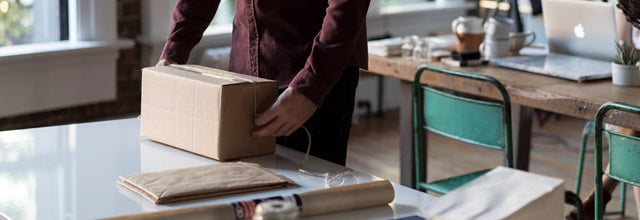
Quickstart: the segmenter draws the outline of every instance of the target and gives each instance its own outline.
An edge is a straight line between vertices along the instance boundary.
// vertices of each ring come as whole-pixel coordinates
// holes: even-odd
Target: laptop
[[[549,52],[547,55],[515,56],[492,59],[492,63],[499,66],[531,72],[568,79],[580,82],[611,77],[611,61],[616,55],[615,43],[617,42],[615,18],[615,8],[612,3],[572,0],[542,0],[543,15],[545,30],[548,41],[548,48]]]

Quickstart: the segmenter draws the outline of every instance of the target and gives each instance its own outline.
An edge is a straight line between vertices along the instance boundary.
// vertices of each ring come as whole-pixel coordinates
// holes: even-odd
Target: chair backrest
[[[595,213],[596,219],[601,219],[604,213],[602,199],[602,178],[603,173],[602,160],[602,137],[603,133],[609,133],[609,162],[610,170],[608,176],[619,181],[635,185],[640,187],[640,157],[640,138],[619,133],[615,131],[605,130],[603,121],[608,110],[617,110],[636,114],[640,114],[640,107],[614,102],[609,102],[601,105],[596,114],[595,123],[594,173],[596,197]],[[611,117],[615,117],[613,114]]]
[[[504,113],[502,103],[483,101],[458,96],[443,92],[427,86],[423,86],[423,92],[424,101],[423,108],[424,127],[428,130],[445,136],[481,146],[500,150],[504,150],[506,145],[503,119]]]
[[[421,133],[425,129],[452,138],[480,146],[501,150],[505,152],[505,165],[513,168],[512,151],[511,118],[510,99],[506,90],[502,84],[492,77],[451,70],[427,65],[423,65],[417,69],[414,81],[413,95],[415,156],[417,167],[417,181],[424,179],[422,173],[424,173],[423,154],[424,138]],[[498,102],[478,100],[443,92],[420,83],[420,79],[424,71],[488,82],[495,86],[501,93],[503,101]]]

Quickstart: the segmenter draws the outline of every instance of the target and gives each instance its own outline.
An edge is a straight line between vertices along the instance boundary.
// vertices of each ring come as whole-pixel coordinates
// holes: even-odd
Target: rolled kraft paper
[[[353,210],[387,204],[392,202],[394,198],[394,189],[392,183],[387,180],[382,181],[377,181],[359,184],[349,185],[308,192],[299,194],[302,204],[302,208],[301,217],[307,216]]]
[[[215,205],[212,205],[197,207],[186,208],[171,210],[162,211],[147,213],[136,214],[127,216],[123,216],[111,218],[106,218],[104,219],[117,220],[172,220],[176,219],[187,220],[200,220],[223,219],[236,219],[234,208],[232,204],[219,204]]]
[[[388,204],[393,201],[395,193],[392,182],[385,180],[338,187],[307,192],[297,195],[300,199],[302,207],[300,217],[360,209]],[[244,201],[233,203],[204,206],[163,211],[110,218],[111,219],[152,219],[156,220],[161,219],[199,219],[242,219],[241,214],[246,218],[251,218],[253,215],[253,211],[243,210],[236,210],[240,203],[250,210],[255,210],[255,204],[262,199],[253,200],[253,205],[246,205],[252,203],[252,201]]]

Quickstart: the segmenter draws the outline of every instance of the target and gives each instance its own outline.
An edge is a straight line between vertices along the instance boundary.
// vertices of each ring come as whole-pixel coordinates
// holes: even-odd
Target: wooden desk
[[[430,64],[456,70],[491,76],[503,83],[509,93],[512,103],[520,105],[519,118],[514,121],[514,139],[516,168],[528,170],[531,129],[531,121],[534,108],[585,119],[593,119],[598,108],[602,104],[609,101],[616,101],[633,105],[640,106],[640,87],[621,87],[612,85],[610,80],[600,80],[582,83],[536,74],[493,66],[467,67],[457,68],[445,66],[439,63]],[[401,95],[400,126],[401,138],[400,142],[401,152],[401,184],[408,186],[414,186],[414,171],[411,98],[415,71],[422,63],[395,57],[384,57],[369,55],[369,72],[401,79]],[[422,83],[480,96],[497,99],[501,99],[498,91],[490,84],[433,73],[424,73],[421,79]],[[609,112],[616,117],[609,118],[608,122],[614,124],[628,127],[640,130],[640,117],[618,112]]]

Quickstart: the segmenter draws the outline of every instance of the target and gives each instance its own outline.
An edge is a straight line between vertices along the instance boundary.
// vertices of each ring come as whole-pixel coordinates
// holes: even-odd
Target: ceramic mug
[[[513,20],[509,18],[500,16],[494,16],[485,21],[484,26],[485,38],[498,39],[508,39],[509,35],[513,28]]]
[[[482,22],[481,18],[473,16],[461,16],[452,21],[452,30],[456,37],[456,50],[460,52],[465,51],[477,51],[481,42],[484,40],[484,34]]]
[[[494,58],[505,57],[509,55],[509,40],[507,39],[498,40],[494,39],[485,39],[480,46],[480,50],[484,59],[490,59]]]
[[[524,47],[530,46],[535,40],[536,36],[534,32],[526,32],[528,33],[520,32],[513,32],[509,34],[509,51],[511,55],[519,55],[519,51]],[[530,39],[527,43],[526,39],[530,36],[531,36],[531,41]]]

